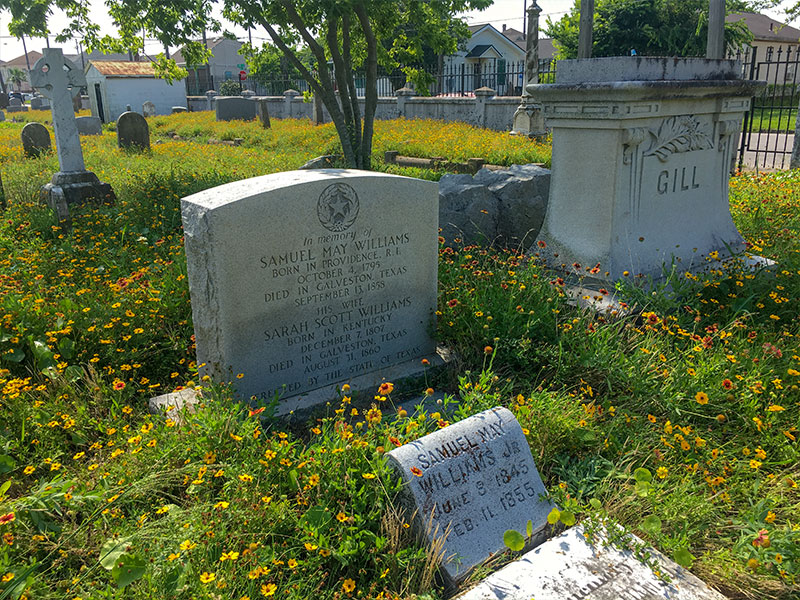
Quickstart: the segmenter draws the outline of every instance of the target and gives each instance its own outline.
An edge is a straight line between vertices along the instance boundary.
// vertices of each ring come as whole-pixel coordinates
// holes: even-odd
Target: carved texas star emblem
[[[334,183],[325,188],[318,200],[317,213],[321,224],[327,229],[334,232],[343,232],[353,225],[358,215],[359,209],[359,199],[354,189],[349,185],[342,183]]]

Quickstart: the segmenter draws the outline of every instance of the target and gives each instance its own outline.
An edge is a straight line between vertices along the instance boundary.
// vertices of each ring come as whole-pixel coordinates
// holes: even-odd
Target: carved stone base
[[[40,191],[40,202],[45,203],[54,211],[59,223],[65,230],[70,228],[71,222],[68,206],[72,204],[82,205],[88,203],[113,204],[116,198],[115,194],[110,184],[101,182],[95,174],[89,171],[79,171],[75,172],[58,172],[53,175],[51,182],[43,186]]]
[[[523,98],[523,102],[517,109],[513,117],[511,135],[524,135],[533,138],[541,138],[547,135],[544,119],[541,106]]]

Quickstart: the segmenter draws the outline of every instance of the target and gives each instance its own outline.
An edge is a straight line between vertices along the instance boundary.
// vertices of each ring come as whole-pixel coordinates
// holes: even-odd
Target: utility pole
[[[591,58],[592,52],[593,34],[594,0],[581,0],[580,10],[579,33],[578,58]]]
[[[723,59],[725,47],[724,36],[725,10],[725,0],[709,0],[709,15],[706,58],[711,59]]]

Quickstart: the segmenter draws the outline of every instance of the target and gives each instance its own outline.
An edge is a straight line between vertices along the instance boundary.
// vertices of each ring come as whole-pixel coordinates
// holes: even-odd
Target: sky
[[[496,28],[501,29],[503,24],[522,31],[524,7],[527,0],[497,0],[486,10],[463,14],[469,24],[491,22]],[[22,43],[8,34],[8,25],[10,18],[6,11],[0,14],[0,60],[6,61],[22,55],[23,51]],[[541,27],[545,24],[548,16],[555,20],[561,18],[574,5],[574,0],[537,0],[542,10],[540,19]],[[101,0],[92,0],[92,19],[101,25],[103,33],[113,33],[114,29]],[[27,49],[39,51],[47,45],[43,38],[26,39]],[[51,29],[59,32],[66,22],[64,16],[56,13],[51,21]],[[148,42],[145,47],[145,52],[154,55],[164,51],[156,42]],[[66,55],[77,53],[75,41],[61,45]],[[266,31],[255,29],[252,32],[254,42],[266,39]],[[243,40],[247,38],[247,31],[230,25],[229,29]],[[764,12],[777,20],[782,20],[781,9]],[[796,2],[796,0],[785,0],[781,6],[787,6]],[[52,36],[50,42],[51,46],[58,46]]]

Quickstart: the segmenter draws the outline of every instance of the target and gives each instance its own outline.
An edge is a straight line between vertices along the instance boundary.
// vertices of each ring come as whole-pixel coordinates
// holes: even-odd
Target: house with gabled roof
[[[750,45],[755,51],[756,61],[761,64],[766,61],[779,63],[774,66],[775,71],[770,72],[768,76],[771,82],[778,81],[783,81],[787,83],[796,83],[800,78],[796,68],[796,59],[800,50],[800,29],[789,26],[762,14],[741,12],[729,14],[725,20],[730,23],[742,21],[754,37]]]
[[[185,86],[181,80],[170,83],[156,76],[153,63],[149,61],[132,62],[128,61],[119,61],[91,60],[87,65],[85,72],[92,115],[98,117],[104,122],[114,121],[130,106],[133,111],[141,113],[144,102],[151,101],[155,106],[156,114],[170,114],[173,106],[186,106]]]
[[[472,36],[459,51],[445,59],[445,74],[451,73],[457,79],[462,76],[469,80],[465,85],[468,90],[486,86],[495,89],[499,95],[519,95],[521,91],[526,47],[525,33],[503,25],[500,31],[489,23],[468,26]],[[539,39],[539,59],[550,59],[553,55],[552,40]],[[448,77],[444,78],[444,92],[447,92]]]
[[[227,80],[238,81],[239,72],[246,69],[246,58],[240,53],[243,43],[227,37],[218,37],[207,40],[206,45],[212,55],[206,65],[189,65],[180,50],[174,53],[171,57],[179,67],[186,68],[189,74],[186,79],[187,95],[201,95],[212,89],[217,89],[220,83]]]

